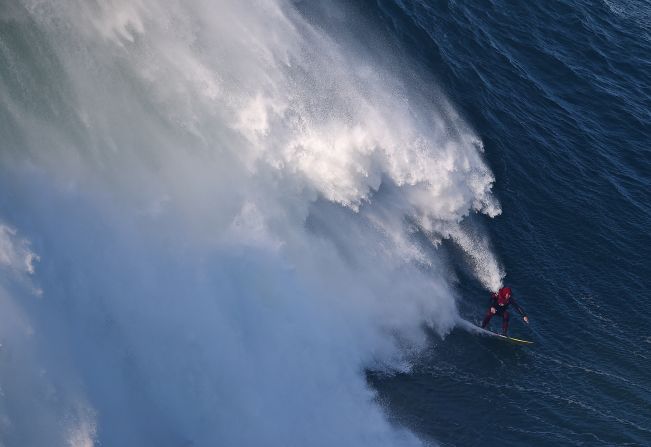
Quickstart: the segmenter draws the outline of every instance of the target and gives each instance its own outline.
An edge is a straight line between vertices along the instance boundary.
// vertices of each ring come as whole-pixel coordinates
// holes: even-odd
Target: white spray
[[[0,217],[16,227],[0,226],[1,335],[13,349],[0,360],[0,387],[15,390],[0,396],[0,427],[5,445],[264,445],[357,446],[422,445],[416,436],[389,423],[364,379],[363,368],[407,368],[405,353],[425,346],[424,323],[442,336],[451,330],[457,318],[454,297],[441,260],[424,252],[413,232],[422,230],[432,237],[452,237],[475,260],[478,276],[489,289],[499,284],[502,274],[486,243],[462,231],[459,224],[470,212],[498,215],[499,206],[489,193],[494,179],[482,160],[478,140],[440,95],[437,103],[417,100],[423,87],[395,67],[407,61],[387,54],[387,65],[368,58],[307,21],[285,1],[192,1],[114,0],[100,2],[23,0],[21,5],[1,8],[2,21],[14,35],[1,34],[1,56],[11,69],[1,72],[0,97],[6,132],[0,158],[2,169]],[[23,39],[32,52],[15,43]]]

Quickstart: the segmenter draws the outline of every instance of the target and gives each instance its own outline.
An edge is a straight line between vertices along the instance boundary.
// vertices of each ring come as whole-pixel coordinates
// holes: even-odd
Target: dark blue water
[[[536,341],[532,348],[511,346],[458,331],[433,347],[410,375],[371,376],[371,380],[395,410],[397,420],[445,445],[651,445],[651,234],[651,7],[645,2],[511,2],[507,1],[449,2],[408,0],[368,3],[389,33],[434,73],[484,141],[488,161],[496,176],[496,193],[503,206],[503,215],[486,225],[507,272],[506,281],[531,317],[531,328],[514,320],[511,333]],[[487,295],[467,277],[460,283],[463,291],[462,314],[470,320],[479,321],[486,309]]]

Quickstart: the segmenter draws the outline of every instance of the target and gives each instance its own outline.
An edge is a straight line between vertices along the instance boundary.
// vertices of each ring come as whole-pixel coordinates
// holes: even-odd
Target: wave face
[[[187,1],[113,0],[101,2],[21,0],[0,5],[0,335],[3,346],[0,355],[0,429],[3,445],[161,445],[272,445],[351,446],[422,445],[423,440],[393,424],[365,378],[363,370],[408,371],[411,357],[426,345],[425,327],[444,337],[459,318],[449,263],[440,246],[442,239],[457,242],[477,280],[489,290],[498,287],[504,274],[480,228],[463,224],[471,214],[498,215],[501,207],[491,195],[493,177],[482,158],[482,143],[428,76],[353,11],[332,3],[309,11],[283,1]]]

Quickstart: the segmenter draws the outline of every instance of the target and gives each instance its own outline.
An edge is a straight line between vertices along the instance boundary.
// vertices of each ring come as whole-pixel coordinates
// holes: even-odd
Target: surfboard
[[[505,336],[482,328],[481,327],[477,327],[479,330],[492,336],[497,337],[506,341],[516,344],[524,345],[533,344],[534,342],[517,338]]]
[[[510,337],[495,333],[492,334],[496,336],[497,337],[503,339],[512,343],[525,345],[532,344],[534,343],[532,341],[524,340],[512,337]]]
[[[490,331],[486,329],[482,328],[475,323],[466,320],[462,318],[458,318],[457,325],[461,328],[469,332],[473,332],[483,334],[489,336],[496,337],[515,344],[523,345],[527,345],[534,344],[534,342],[517,338],[504,336],[500,334]]]

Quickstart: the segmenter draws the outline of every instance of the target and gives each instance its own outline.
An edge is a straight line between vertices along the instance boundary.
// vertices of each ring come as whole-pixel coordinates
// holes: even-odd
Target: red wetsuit
[[[507,287],[501,289],[496,293],[491,293],[490,306],[483,320],[481,328],[484,328],[488,325],[492,317],[495,315],[501,316],[503,320],[502,325],[502,330],[503,336],[507,334],[510,316],[507,308],[512,305],[518,313],[524,317],[527,317],[524,311],[511,296],[511,289]],[[491,308],[495,308],[496,310],[495,314],[491,313]]]

